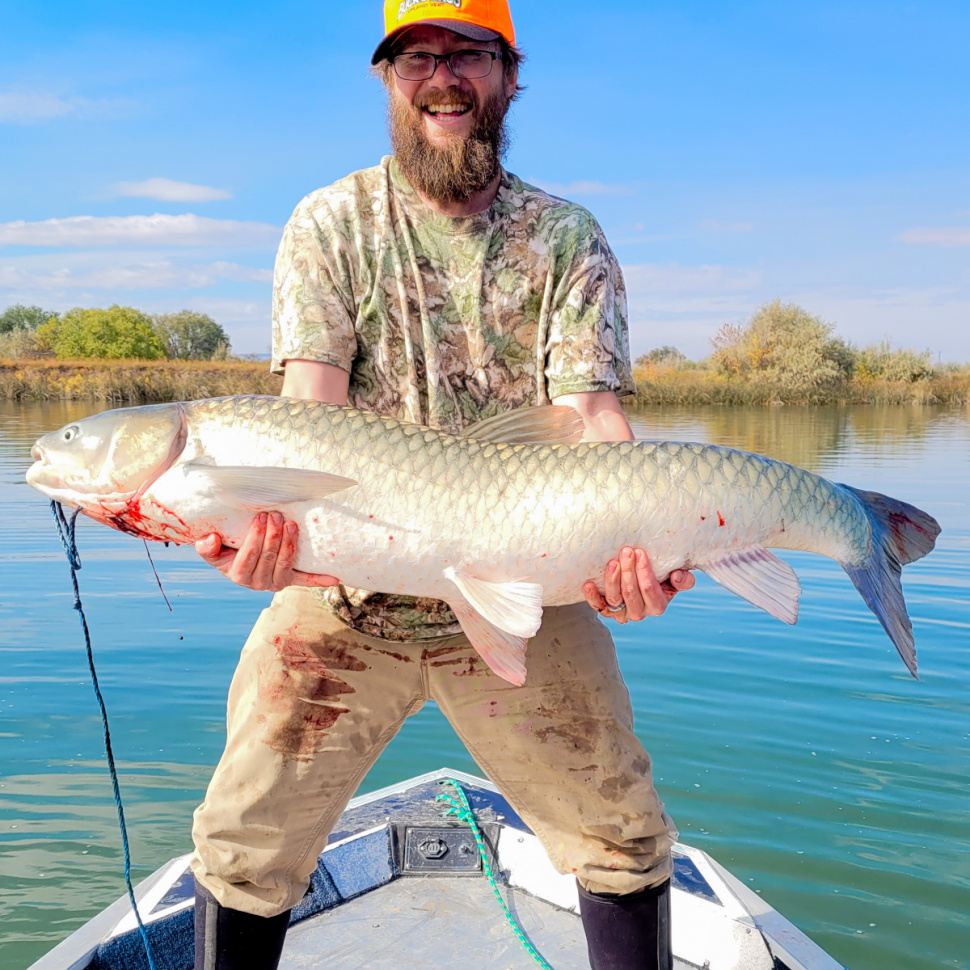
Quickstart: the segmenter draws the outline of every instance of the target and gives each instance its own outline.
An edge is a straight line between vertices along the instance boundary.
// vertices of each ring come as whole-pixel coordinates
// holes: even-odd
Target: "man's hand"
[[[220,535],[212,534],[194,544],[196,550],[203,559],[238,585],[255,590],[277,592],[289,586],[322,587],[338,585],[339,579],[329,575],[308,573],[294,569],[298,531],[297,523],[285,519],[279,512],[257,514],[238,551],[224,546]]]
[[[590,606],[604,617],[614,619],[620,624],[641,620],[648,616],[659,616],[665,611],[670,601],[678,592],[691,589],[695,584],[694,576],[687,570],[674,570],[663,583],[658,580],[644,550],[624,546],[618,558],[610,561],[606,568],[603,592],[592,581],[585,584],[584,593]],[[623,607],[616,611],[609,609],[610,605],[617,606]]]

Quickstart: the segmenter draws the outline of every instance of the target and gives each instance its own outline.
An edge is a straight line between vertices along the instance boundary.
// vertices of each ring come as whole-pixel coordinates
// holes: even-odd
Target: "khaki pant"
[[[612,640],[599,618],[585,604],[546,610],[543,626],[527,647],[528,681],[525,687],[513,687],[492,673],[463,636],[433,642],[394,643],[360,635],[344,626],[307,590],[292,587],[277,595],[260,617],[245,646],[229,692],[227,746],[194,821],[194,875],[224,906],[267,917],[291,908],[302,898],[329,833],[370,767],[407,718],[430,698],[435,700],[479,765],[538,836],[558,871],[574,875],[590,891],[626,894],[661,883],[671,875],[670,848],[676,834],[653,787],[649,757],[633,732],[629,697],[618,670]]]

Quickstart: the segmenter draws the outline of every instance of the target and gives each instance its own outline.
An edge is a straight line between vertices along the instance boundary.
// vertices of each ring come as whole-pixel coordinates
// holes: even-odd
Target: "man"
[[[296,526],[275,514],[257,517],[239,552],[223,548],[217,535],[198,545],[203,557],[240,585],[278,592],[247,640],[230,692],[227,747],[194,822],[198,969],[276,968],[290,908],[300,900],[333,824],[391,737],[429,696],[437,702],[475,758],[537,834],[559,871],[576,874],[593,968],[668,968],[670,847],[676,835],[652,786],[649,759],[636,737],[611,638],[596,612],[621,623],[660,614],[676,591],[694,585],[687,571],[659,584],[642,550],[623,549],[607,566],[602,590],[588,583],[585,604],[546,610],[543,626],[528,646],[528,683],[513,688],[486,668],[445,603],[344,588],[335,577],[295,573]],[[519,54],[508,5],[500,0],[387,0],[386,33],[372,60],[388,89],[393,157],[306,197],[286,226],[277,262],[274,290],[274,370],[284,373],[283,395],[351,405],[453,431],[510,408],[551,402],[575,407],[585,420],[587,440],[632,440],[618,397],[632,392],[624,289],[618,265],[595,221],[585,210],[526,185],[502,169],[506,113],[518,90]]]

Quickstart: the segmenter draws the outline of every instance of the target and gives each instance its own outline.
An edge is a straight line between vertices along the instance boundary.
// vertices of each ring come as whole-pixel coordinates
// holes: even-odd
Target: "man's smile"
[[[450,102],[445,104],[429,105],[424,106],[421,110],[437,120],[450,120],[462,117],[472,110],[471,105],[465,102]]]

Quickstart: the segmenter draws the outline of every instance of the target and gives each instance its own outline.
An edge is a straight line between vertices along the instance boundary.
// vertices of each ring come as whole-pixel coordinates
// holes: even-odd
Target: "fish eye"
[[[62,440],[68,443],[74,440],[79,435],[79,430],[76,426],[72,426],[64,430],[62,436]]]

